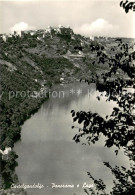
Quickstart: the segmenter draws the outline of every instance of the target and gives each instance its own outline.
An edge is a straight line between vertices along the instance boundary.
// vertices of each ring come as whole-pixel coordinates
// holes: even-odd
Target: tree
[[[127,1],[122,1],[120,2],[120,6],[121,8],[122,6],[126,13],[128,13],[130,9],[131,10],[135,11],[135,2],[134,1],[130,1],[126,0]]]
[[[117,39],[114,41],[118,42],[119,53],[118,51],[112,56],[105,54],[104,49],[100,47],[94,50],[96,53],[96,58],[98,63],[107,63],[110,67],[109,72],[103,74],[99,77],[98,75],[93,76],[92,80],[87,80],[88,83],[95,82],[96,84],[96,89],[100,92],[100,96],[96,97],[99,101],[102,97],[102,92],[105,92],[106,101],[114,100],[118,106],[113,108],[111,115],[106,117],[105,119],[97,113],[88,112],[82,111],[76,112],[73,110],[71,111],[73,119],[73,121],[78,121],[79,124],[83,124],[83,128],[79,128],[79,132],[73,138],[76,143],[81,142],[82,138],[86,139],[85,145],[87,142],[89,145],[96,142],[100,139],[100,135],[105,136],[106,140],[105,147],[112,147],[114,144],[118,149],[114,151],[118,156],[118,151],[121,147],[125,149],[126,156],[127,154],[130,160],[134,160],[135,152],[135,146],[134,142],[135,138],[134,128],[135,122],[135,115],[133,114],[134,104],[134,90],[129,91],[128,89],[135,89],[134,81],[135,69],[134,67],[135,53],[133,50],[133,46],[128,46],[128,44],[122,42],[122,39]],[[116,181],[114,181],[114,185],[115,185],[110,194],[133,194],[135,191],[135,187],[134,183],[135,175],[134,177],[135,166],[133,165],[130,170],[126,170],[126,168],[120,168],[118,167],[112,168],[108,162],[104,162],[104,165],[108,167],[112,172],[115,175]],[[105,191],[106,186],[101,179],[96,181],[88,171],[88,174],[95,184],[96,190],[89,189],[92,194],[100,193],[103,194],[107,194]],[[93,64],[97,63],[93,60]],[[88,194],[87,190],[84,191]]]

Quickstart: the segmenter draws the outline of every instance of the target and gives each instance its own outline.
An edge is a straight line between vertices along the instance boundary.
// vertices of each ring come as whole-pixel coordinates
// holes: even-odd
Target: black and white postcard
[[[135,2],[132,0],[125,1],[115,0],[0,0],[0,195],[134,195],[135,193],[135,114],[134,106],[135,98],[134,94],[135,60]]]

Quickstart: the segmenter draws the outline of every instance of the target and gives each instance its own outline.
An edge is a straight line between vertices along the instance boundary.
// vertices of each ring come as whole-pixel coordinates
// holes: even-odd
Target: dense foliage
[[[30,36],[30,33],[21,37],[15,36],[9,37],[5,43],[1,38],[1,45],[0,64],[1,92],[0,111],[0,125],[1,129],[0,134],[0,149],[3,150],[7,147],[11,147],[13,149],[14,144],[21,136],[21,126],[24,122],[26,120],[39,109],[40,105],[49,97],[46,92],[44,96],[36,96],[36,94],[42,94],[43,90],[47,92],[53,83],[60,83],[60,78],[62,74],[66,69],[67,71],[66,75],[72,69],[73,73],[76,69],[71,62],[57,53],[57,49],[62,51],[59,47],[54,49],[56,53],[54,57],[52,54],[54,51],[53,44],[55,45],[56,41],[61,41],[58,39],[53,41],[47,37],[46,42],[48,41],[48,48],[44,43],[37,40],[37,36]],[[0,154],[0,163],[1,175],[0,179],[2,179],[1,183],[3,188],[9,188],[12,182],[17,182],[17,177],[14,171],[17,164],[15,161],[17,156],[13,151],[9,154],[8,159],[4,159]],[[50,52],[51,57],[46,54],[45,53],[41,55],[41,49],[47,53]],[[63,44],[67,45],[66,42],[62,40]]]
[[[73,119],[73,121],[78,121],[79,124],[83,124],[83,128],[79,128],[79,133],[75,135],[73,139],[74,139],[76,143],[80,142],[85,139],[88,144],[97,142],[100,138],[102,134],[106,139],[105,144],[106,147],[111,147],[115,145],[118,149],[114,151],[118,156],[118,151],[121,147],[125,149],[125,154],[128,155],[131,162],[134,162],[135,150],[135,142],[134,144],[135,137],[134,128],[135,122],[134,107],[134,103],[135,97],[134,90],[135,86],[134,84],[135,66],[134,68],[135,53],[133,50],[133,46],[128,46],[128,44],[122,42],[122,39],[117,39],[119,50],[115,55],[111,56],[106,55],[103,48],[99,48],[96,52],[97,52],[97,58],[98,62],[103,63],[107,62],[110,66],[110,70],[106,73],[102,74],[102,77],[97,75],[93,76],[92,80],[88,80],[87,83],[95,82],[97,89],[101,94],[96,98],[100,101],[103,95],[103,92],[105,92],[106,102],[111,100],[115,101],[117,106],[113,108],[112,114],[109,116],[103,117],[96,113],[82,111],[76,112],[73,110],[71,111]],[[114,181],[114,187],[110,193],[111,194],[134,194],[135,190],[134,180],[135,178],[135,164],[132,163],[130,171],[123,167],[119,168],[119,167],[112,168],[108,161],[103,163],[109,168],[110,168],[115,177],[117,181]],[[88,171],[88,174],[95,184],[96,190],[90,189],[91,194],[107,194],[105,191],[106,186],[102,180],[96,180]],[[122,74],[118,74],[120,70]],[[89,194],[87,189],[85,192]]]

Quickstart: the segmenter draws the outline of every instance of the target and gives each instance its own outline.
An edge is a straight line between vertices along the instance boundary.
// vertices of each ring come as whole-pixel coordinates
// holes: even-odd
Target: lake
[[[76,83],[59,86],[55,86],[50,95],[50,97],[32,117],[26,121],[22,127],[21,138],[22,139],[15,144],[15,150],[19,156],[18,160],[18,166],[16,169],[20,184],[41,184],[45,187],[41,189],[27,189],[28,195],[79,195],[85,194],[82,185],[85,183],[92,185],[93,183],[89,178],[87,174],[88,170],[97,179],[102,178],[106,184],[108,192],[112,188],[113,184],[112,180],[114,179],[109,169],[103,165],[103,161],[109,162],[113,167],[114,165],[129,167],[129,160],[124,154],[123,150],[119,151],[118,157],[114,154],[115,147],[109,148],[104,148],[104,136],[97,143],[90,146],[79,143],[77,144],[72,140],[74,135],[78,132],[77,128],[74,129],[70,128],[74,125],[71,114],[71,110],[80,111],[82,110],[87,111],[98,112],[101,116],[105,117],[105,115],[110,114],[115,103],[113,102],[106,102],[104,95],[102,100],[98,101],[96,97],[98,94],[95,89],[95,84],[88,85],[85,83],[74,82]],[[52,188],[52,183],[59,185],[61,184],[74,185],[74,188]],[[74,124],[79,127],[77,123]]]

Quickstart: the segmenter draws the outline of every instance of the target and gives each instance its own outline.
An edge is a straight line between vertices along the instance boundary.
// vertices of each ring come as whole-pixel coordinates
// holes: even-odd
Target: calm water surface
[[[129,163],[128,159],[121,150],[116,158],[115,151],[114,153],[115,148],[108,149],[104,147],[104,140],[103,136],[98,143],[90,146],[85,146],[80,144],[76,144],[72,139],[78,129],[72,129],[71,127],[73,124],[70,111],[73,109],[77,111],[83,110],[97,112],[103,116],[111,113],[112,109],[115,104],[112,102],[106,102],[104,97],[101,102],[96,99],[98,92],[95,91],[95,86],[93,85],[88,86],[86,83],[76,83],[63,86],[59,86],[53,95],[59,97],[52,97],[42,105],[41,109],[22,125],[21,141],[17,142],[15,146],[15,150],[19,156],[18,161],[18,166],[16,170],[21,184],[35,184],[39,183],[45,186],[43,189],[36,189],[27,190],[28,195],[75,195],[73,194],[80,195],[85,194],[82,188],[83,183],[94,184],[87,176],[87,171],[91,172],[95,178],[99,179],[100,178],[104,180],[109,191],[113,185],[112,180],[113,178],[109,169],[103,165],[103,161],[110,162],[111,165],[120,165],[128,167]],[[72,189],[52,189],[51,183],[60,184],[73,184],[76,186]],[[81,184],[79,188],[76,187],[77,184]],[[59,91],[64,91],[64,98],[62,93]],[[80,95],[79,92],[83,92]],[[77,122],[75,126],[78,126]]]

